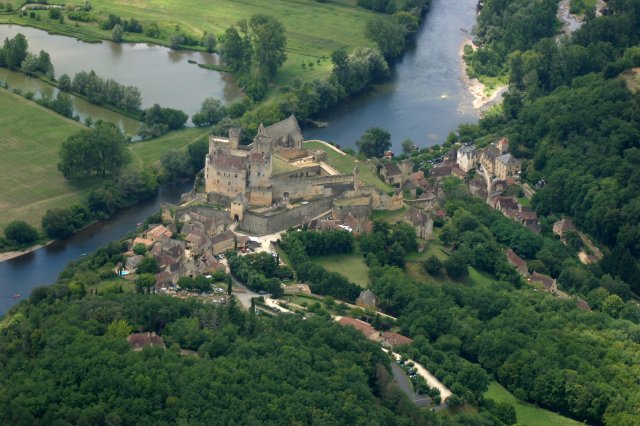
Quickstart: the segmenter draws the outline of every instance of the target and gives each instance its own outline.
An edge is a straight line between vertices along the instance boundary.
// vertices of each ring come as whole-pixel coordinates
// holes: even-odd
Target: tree
[[[26,38],[23,34],[19,33],[12,39],[6,38],[3,47],[0,52],[0,65],[5,66],[11,69],[18,69],[27,56],[28,52],[28,43]]]
[[[202,43],[204,48],[209,52],[213,52],[217,43],[217,40],[215,34],[211,33],[206,33],[203,38]]]
[[[159,267],[158,260],[154,257],[145,257],[139,264],[136,270],[137,274],[154,274],[158,273]]]
[[[356,143],[360,153],[364,154],[367,158],[382,157],[385,151],[391,147],[390,133],[383,129],[376,127],[374,127],[367,130],[363,135]]]
[[[232,279],[230,275],[227,275],[226,279],[227,285],[227,293],[230,297],[231,296],[233,289],[233,284]],[[252,301],[253,303],[253,298]]]
[[[247,68],[246,58],[247,56],[246,50],[251,46],[247,46],[235,27],[230,27],[225,32],[224,43],[222,51],[222,56],[227,65],[236,71],[239,71]]]
[[[53,208],[55,209],[48,209],[42,219],[42,225],[47,237],[55,239],[64,238],[70,236],[75,230],[73,212],[69,209]]]
[[[58,88],[62,91],[68,92],[71,91],[71,81],[70,77],[66,74],[62,74],[58,80]]]
[[[408,154],[410,154],[412,151],[413,153],[413,147],[414,145],[412,140],[410,139],[406,139],[401,143],[403,153]]]
[[[607,297],[602,304],[602,310],[606,313],[614,318],[618,317],[624,307],[624,302],[619,296],[614,294]]]
[[[271,16],[263,15],[253,15],[250,20],[249,25],[251,32],[251,37],[252,47],[259,75],[270,81],[275,75],[278,68],[283,65],[287,58],[285,51],[287,43],[286,39],[284,26],[277,20]]]
[[[137,293],[145,293],[143,292],[151,293],[151,288],[155,287],[156,281],[154,274],[156,272],[150,273],[144,273],[140,272],[140,266],[138,270],[139,275],[135,282],[136,288]],[[144,258],[147,259],[156,259],[152,258]]]
[[[4,231],[5,236],[8,240],[17,244],[30,244],[34,242],[38,239],[38,233],[35,228],[28,224],[24,221],[20,220],[15,220],[8,224]]]
[[[467,263],[463,257],[458,252],[454,252],[450,257],[445,260],[444,265],[447,273],[451,278],[458,279],[466,277],[468,274],[468,268]]]
[[[430,255],[423,263],[423,266],[426,272],[431,275],[435,275],[439,274],[441,270],[444,265],[443,262],[434,255]]]
[[[370,18],[365,27],[365,33],[368,38],[376,43],[384,57],[388,60],[395,60],[402,54],[405,48],[405,40],[407,32],[406,28],[401,24],[395,16],[377,15]]]
[[[208,98],[203,101],[200,111],[194,115],[192,119],[193,123],[196,127],[202,127],[216,124],[223,118],[225,113],[224,108],[220,100],[212,98]]]
[[[161,156],[161,162],[164,171],[169,181],[175,181],[193,175],[193,170],[191,164],[189,155],[185,152],[181,150],[170,150]]]
[[[183,44],[185,39],[183,35],[180,33],[174,33],[170,38],[170,47],[173,49],[179,49],[182,44]]]
[[[123,27],[119,24],[116,24],[113,28],[111,37],[114,42],[121,42],[123,39],[124,31]]]
[[[135,244],[132,249],[135,255],[145,255],[148,251],[147,246],[143,243],[137,243],[139,244]]]
[[[69,137],[62,145],[60,152],[60,161],[57,166],[67,179],[76,180],[95,175],[105,177],[118,175],[123,167],[131,160],[124,136],[118,127],[111,123],[98,121],[94,129],[84,130]]]

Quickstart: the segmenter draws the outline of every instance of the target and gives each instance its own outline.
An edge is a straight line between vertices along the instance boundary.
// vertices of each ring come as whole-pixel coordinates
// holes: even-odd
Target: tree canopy
[[[124,136],[118,127],[111,123],[98,121],[93,129],[83,130],[69,137],[62,145],[60,152],[60,161],[57,166],[67,179],[76,180],[95,175],[102,177],[113,177],[118,175],[122,169],[130,160],[130,154]]]
[[[377,127],[373,127],[365,131],[362,137],[356,142],[359,152],[363,154],[366,158],[382,157],[385,151],[391,147],[391,137],[390,133],[383,129]]]

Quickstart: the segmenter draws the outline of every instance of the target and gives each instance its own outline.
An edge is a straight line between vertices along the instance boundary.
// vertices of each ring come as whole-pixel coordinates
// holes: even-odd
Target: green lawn
[[[58,152],[62,143],[72,134],[84,128],[81,124],[63,117],[3,89],[0,89],[0,146],[2,154],[0,156],[0,210],[0,230],[13,220],[21,219],[39,227],[41,218],[47,209],[57,207],[66,207],[81,200],[89,191],[98,185],[98,181],[89,181],[75,186],[66,181],[57,168]]]
[[[353,157],[349,155],[343,155],[321,142],[311,141],[304,144],[305,148],[313,150],[321,150],[326,152],[328,156],[327,163],[343,174],[352,174],[357,160]],[[384,182],[373,172],[364,165],[359,163],[358,166],[360,180],[367,185],[374,186],[387,193],[393,191],[393,188]]]
[[[281,158],[277,156],[273,156],[273,162],[272,160],[273,166],[273,172],[272,170],[273,175],[289,171],[296,169]]]
[[[133,143],[130,148],[132,155],[132,166],[140,168],[157,165],[162,155],[167,151],[171,149],[183,149],[191,143],[208,138],[208,128],[188,128],[171,132],[157,138]]]
[[[362,287],[368,287],[369,282],[368,275],[368,268],[361,256],[355,252],[351,254],[344,254],[325,256],[314,257],[310,260],[330,271],[339,273],[343,275],[352,282]]]
[[[92,0],[93,13],[101,18],[113,13],[124,19],[136,18],[145,28],[155,22],[163,32],[162,40],[151,40],[143,34],[125,33],[124,41],[168,43],[169,36],[178,29],[199,38],[207,31],[220,35],[229,27],[242,19],[248,19],[255,14],[266,14],[278,18],[285,27],[288,44],[287,51],[288,60],[276,76],[276,85],[290,84],[293,77],[308,80],[327,77],[332,68],[330,58],[331,52],[345,47],[349,49],[360,46],[374,46],[364,35],[364,27],[372,12],[355,6],[355,0],[338,0],[323,2],[314,0],[218,0],[214,2],[203,0],[180,1],[170,0]],[[45,30],[91,41],[102,39],[111,39],[111,31],[102,31],[96,23],[76,23],[67,19],[63,24],[48,18],[46,11],[40,11],[41,20],[37,21],[28,17],[0,15],[0,23],[12,22],[41,28]],[[72,0],[67,6],[84,4],[84,0]],[[307,66],[302,68],[303,61]]]
[[[518,399],[514,396],[506,389],[496,382],[492,382],[484,396],[498,402],[507,402],[513,405],[516,411],[517,421],[517,425],[528,426],[573,426],[582,424],[582,423],[554,413]]]
[[[372,217],[375,221],[377,219],[384,220],[390,224],[394,224],[399,222],[403,220],[406,214],[407,207],[403,207],[396,210],[388,211],[390,210],[380,210],[374,211]]]

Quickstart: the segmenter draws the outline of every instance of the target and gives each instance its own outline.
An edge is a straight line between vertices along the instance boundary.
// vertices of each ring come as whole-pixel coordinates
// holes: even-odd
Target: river
[[[334,142],[343,147],[357,148],[355,143],[367,129],[374,126],[383,128],[391,133],[394,152],[400,152],[401,142],[408,138],[421,147],[442,143],[450,131],[455,130],[459,124],[478,121],[478,114],[472,105],[473,99],[463,80],[463,64],[459,52],[462,43],[468,38],[476,19],[476,0],[434,0],[417,35],[415,46],[408,50],[401,61],[396,65],[392,82],[367,95],[341,105],[320,119],[329,123],[328,127],[304,131],[306,139],[319,139]]]
[[[442,142],[448,133],[456,128],[458,124],[477,121],[477,111],[472,108],[472,99],[462,79],[463,71],[459,50],[475,22],[475,0],[433,0],[432,6],[417,36],[416,46],[409,51],[395,69],[393,81],[375,92],[340,106],[323,118],[331,124],[326,128],[305,131],[306,139],[318,138],[336,142],[344,147],[354,147],[356,141],[366,129],[375,126],[383,127],[391,132],[395,150],[399,151],[401,141],[410,137],[418,146],[427,146]],[[142,45],[87,44],[63,37],[71,49],[97,49],[105,55],[104,49],[117,49],[120,53],[107,51],[106,56],[113,56],[113,62],[104,68],[97,64],[104,62],[95,51],[85,51],[87,56],[96,57],[95,61],[86,59],[76,66],[78,70],[92,68],[98,73],[122,82],[139,86],[147,103],[155,102],[189,111],[198,110],[200,99],[211,96],[226,97],[225,89],[229,84],[215,83],[215,74],[206,70],[207,79],[213,78],[201,87],[184,76],[201,69],[185,62],[188,57],[200,57],[200,53],[172,52],[165,48]],[[0,315],[20,300],[11,298],[16,292],[27,298],[33,287],[54,282],[60,271],[71,261],[125,235],[157,209],[161,201],[177,202],[180,193],[190,189],[186,186],[181,188],[163,187],[157,197],[121,212],[108,221],[96,224],[65,241],[59,242],[18,258],[0,263]],[[32,52],[44,47],[52,55],[57,74],[74,72],[56,61],[68,61],[73,52],[59,52],[30,35],[39,31],[20,27],[29,39]],[[136,49],[140,50],[140,59],[130,56],[132,62],[122,61],[118,67],[118,55],[128,55]],[[155,66],[142,66],[145,55],[154,51]],[[6,37],[7,26],[0,26],[0,37]],[[136,83],[139,79],[151,81],[151,89],[147,85]],[[180,75],[180,85],[174,85],[176,75]],[[154,78],[144,77],[147,71],[154,73]],[[180,97],[173,91],[175,86],[179,87]],[[175,68],[172,57],[181,65]],[[46,36],[59,40],[60,36]]]
[[[204,52],[180,51],[161,46],[141,43],[117,43],[106,41],[99,43],[86,43],[69,37],[49,34],[43,30],[15,25],[0,25],[0,39],[11,38],[20,32],[27,38],[30,52],[36,53],[43,49],[50,54],[56,78],[66,74],[72,77],[78,72],[94,70],[99,76],[112,79],[122,84],[138,87],[141,91],[143,108],[148,108],[155,103],[184,111],[190,116],[199,111],[203,99],[212,97],[227,102],[238,96],[241,92],[235,84],[233,75],[201,68],[189,61],[217,66],[220,62],[218,55]],[[3,70],[0,81],[8,80],[10,88],[20,88],[29,87],[35,93],[44,83],[35,81],[19,73],[13,73]],[[93,113],[93,119],[110,119],[102,116],[110,113],[84,102],[80,105],[76,102],[79,115]],[[112,123],[117,121],[111,116]]]
[[[119,212],[107,221],[99,222],[88,227],[66,240],[57,241],[45,247],[16,258],[0,262],[0,316],[4,313],[22,298],[28,297],[34,287],[51,284],[70,261],[80,259],[83,254],[92,252],[98,248],[108,243],[122,238],[129,232],[135,230],[137,224],[158,211],[162,202],[177,203],[182,193],[187,192],[192,188],[192,183],[174,186],[167,185],[162,186],[156,196]],[[15,299],[13,294],[20,294],[21,298]]]

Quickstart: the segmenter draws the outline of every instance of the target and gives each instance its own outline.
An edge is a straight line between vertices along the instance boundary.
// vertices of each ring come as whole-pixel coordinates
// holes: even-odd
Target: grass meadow
[[[314,257],[310,259],[310,261],[319,265],[330,271],[339,273],[345,276],[350,281],[364,288],[368,287],[369,283],[368,274],[369,269],[365,263],[362,257],[359,253],[354,253],[350,254],[344,254]]]
[[[502,386],[496,382],[491,382],[489,388],[484,396],[498,402],[507,402],[514,406],[516,412],[517,424],[524,426],[576,426],[582,424],[576,421],[544,409],[518,399]]]
[[[200,37],[206,32],[221,34],[230,26],[242,19],[248,19],[255,14],[270,15],[280,20],[285,27],[288,42],[287,51],[288,61],[278,73],[275,82],[277,86],[289,84],[295,76],[303,81],[327,77],[332,67],[330,56],[333,50],[374,45],[364,37],[364,27],[372,12],[355,6],[356,0],[339,0],[324,2],[312,0],[219,0],[212,2],[205,0],[177,1],[171,0],[92,0],[93,13],[100,17],[113,13],[124,19],[136,18],[144,27],[155,22],[166,35],[179,30]],[[10,22],[37,27],[53,33],[67,35],[87,41],[111,40],[111,31],[102,31],[96,23],[77,23],[67,20],[63,23],[49,19],[46,11],[39,11],[40,20],[14,15],[0,15],[0,23]],[[153,40],[142,34],[126,33],[124,40],[132,42],[160,42],[167,44],[169,40]],[[84,4],[83,0],[76,0],[66,4]]]
[[[79,202],[92,190],[101,184],[101,179],[93,179],[77,184],[67,182],[57,168],[60,147],[67,137],[87,127],[75,121],[70,120],[6,90],[0,88],[0,148],[2,153],[0,159],[0,232],[11,221],[20,219],[40,228],[42,217],[48,209],[66,207]],[[207,137],[208,129],[189,128],[169,133],[153,140],[137,142],[130,145],[132,161],[129,167],[137,169],[157,167],[162,154],[170,149],[184,149],[188,144]]]
[[[63,117],[6,90],[0,88],[0,146],[2,154],[0,160],[0,230],[13,220],[21,219],[39,227],[41,218],[47,209],[55,207],[66,207],[81,200],[98,183],[90,181],[78,186],[67,182],[57,168],[59,150],[62,143],[72,134],[84,128],[81,124]]]

